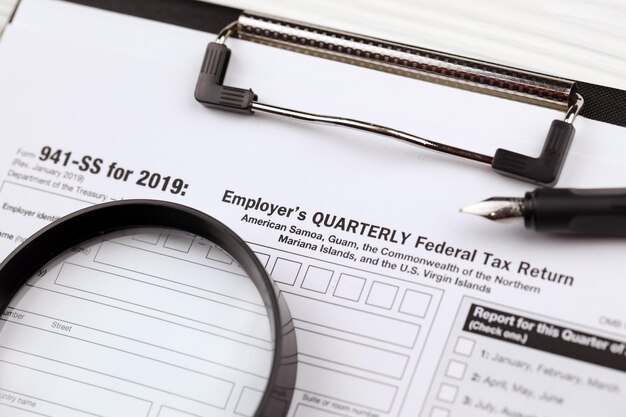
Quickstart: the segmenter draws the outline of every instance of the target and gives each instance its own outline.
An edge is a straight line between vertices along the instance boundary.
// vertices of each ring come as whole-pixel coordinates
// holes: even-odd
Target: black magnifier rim
[[[292,318],[284,299],[258,259],[246,243],[224,224],[202,212],[180,204],[157,200],[124,200],[95,205],[70,214],[41,229],[15,249],[0,265],[0,305],[2,313],[6,310],[10,302],[24,284],[40,269],[58,255],[90,239],[120,230],[141,227],[159,227],[177,229],[205,238],[218,245],[235,259],[252,280],[261,295],[268,313],[275,345],[273,360],[267,386],[254,417],[286,417],[294,391],[297,368],[297,347]]]

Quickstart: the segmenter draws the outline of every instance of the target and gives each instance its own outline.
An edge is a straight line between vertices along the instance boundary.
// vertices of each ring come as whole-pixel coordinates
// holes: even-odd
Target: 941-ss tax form
[[[299,349],[297,387],[290,415],[297,417],[419,416],[423,417],[530,416],[623,416],[626,411],[626,378],[623,244],[616,240],[565,239],[494,227],[457,213],[462,204],[492,195],[522,193],[527,185],[459,161],[358,132],[291,123],[268,116],[249,118],[207,110],[194,101],[193,92],[205,46],[215,35],[51,0],[25,0],[0,41],[0,251],[4,256],[35,231],[59,217],[92,204],[125,198],[165,199],[195,207],[225,222],[251,245],[285,297],[294,317]],[[6,310],[2,320],[33,340],[65,342],[67,350],[47,350],[44,344],[27,344],[14,339],[0,342],[0,415],[199,416],[250,415],[244,403],[257,392],[254,381],[244,379],[185,394],[184,387],[143,373],[128,375],[129,360],[160,362],[151,372],[170,372],[169,363],[186,360],[171,353],[172,332],[182,331],[173,308],[162,313],[171,323],[167,333],[144,334],[133,340],[120,338],[134,328],[150,328],[153,320],[137,313],[159,309],[159,298],[136,305],[141,292],[119,271],[114,285],[97,287],[94,279],[43,278],[38,285],[55,293],[56,303],[32,305],[30,311]],[[553,111],[234,40],[238,52],[230,64],[229,81],[237,85],[253,85],[274,103],[295,104],[306,110],[375,121],[490,154],[501,145],[536,155],[548,121],[561,116]],[[622,128],[582,119],[561,179],[561,186],[592,187],[624,186],[626,140]],[[127,242],[139,251],[149,247],[156,273],[170,258],[206,250],[206,262],[228,263],[230,259],[186,235],[142,235],[140,231]],[[111,279],[98,260],[85,255],[83,265],[104,282]],[[84,322],[80,312],[98,307],[102,314],[97,322]],[[588,137],[602,138],[603,147],[591,146]],[[131,257],[113,268],[132,269]]]

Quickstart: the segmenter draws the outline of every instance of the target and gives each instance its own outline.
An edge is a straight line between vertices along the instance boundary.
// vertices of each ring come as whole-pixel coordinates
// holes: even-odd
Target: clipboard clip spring
[[[262,103],[251,89],[238,88],[223,85],[230,57],[231,51],[226,45],[226,40],[237,33],[239,23],[235,21],[224,28],[218,35],[216,41],[208,44],[195,91],[195,99],[205,106],[245,114],[260,112],[301,120],[351,128],[378,134],[431,150],[490,165],[495,170],[504,175],[551,188],[557,183],[575,133],[573,122],[583,106],[584,101],[581,95],[576,93],[574,103],[568,108],[564,120],[553,120],[549,130],[541,154],[537,157],[532,157],[504,149],[497,149],[493,157],[426,139],[418,136],[385,126],[353,119],[309,113]]]

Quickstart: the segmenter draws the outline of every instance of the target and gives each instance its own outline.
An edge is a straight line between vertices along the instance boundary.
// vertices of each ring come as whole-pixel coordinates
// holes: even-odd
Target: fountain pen
[[[498,222],[503,222],[516,219],[523,220],[525,227],[540,232],[559,232],[585,235],[608,236],[626,236],[626,189],[540,189],[525,193],[524,198],[493,197],[481,202],[464,207],[460,212],[474,214]]]

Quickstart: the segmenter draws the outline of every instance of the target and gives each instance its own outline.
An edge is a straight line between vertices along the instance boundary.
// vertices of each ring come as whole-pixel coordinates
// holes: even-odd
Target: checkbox
[[[246,417],[254,415],[259,403],[260,403],[263,395],[263,392],[248,387],[244,387],[241,393],[238,401],[235,408],[235,413]]]
[[[444,401],[452,404],[455,400],[458,392],[458,387],[456,386],[443,383],[440,387],[437,397],[439,400]]]
[[[288,260],[282,258],[278,258],[271,272],[271,276],[274,281],[284,283],[290,285],[294,285],[298,274],[302,265],[301,263]]]
[[[209,250],[205,258],[230,265],[233,263],[233,258],[219,247],[214,244]]]
[[[423,318],[425,317],[432,298],[430,294],[423,293],[418,291],[410,290],[406,290],[399,309],[399,312],[410,315]]]
[[[471,356],[474,348],[475,342],[474,340],[465,338],[460,336],[457,340],[454,350],[455,353],[466,356]]]
[[[333,294],[336,297],[345,299],[353,301],[357,301],[360,299],[366,279],[346,274],[341,274],[337,285]]]
[[[326,293],[328,289],[333,273],[333,271],[313,266],[309,266],[307,269],[304,280],[301,286],[302,288],[321,293]]]
[[[266,254],[258,252],[254,252],[257,257],[264,267],[267,268],[270,257],[268,254]]]
[[[449,410],[438,407],[433,407],[432,411],[431,409],[430,417],[447,417],[450,415],[450,411]]]
[[[450,360],[450,361],[446,370],[446,376],[457,379],[461,380],[464,376],[467,366],[465,363],[454,360]]]
[[[176,231],[172,230],[169,233],[164,244],[164,248],[172,249],[181,252],[188,253],[190,249],[195,238],[195,236],[189,233],[180,231]]]
[[[139,241],[150,244],[155,245],[157,244],[161,235],[162,231],[156,231],[159,229],[145,228],[136,229],[132,239]]]
[[[387,309],[391,309],[396,297],[398,291],[398,287],[393,285],[386,284],[379,282],[375,281],[372,286],[366,300],[366,304]]]

